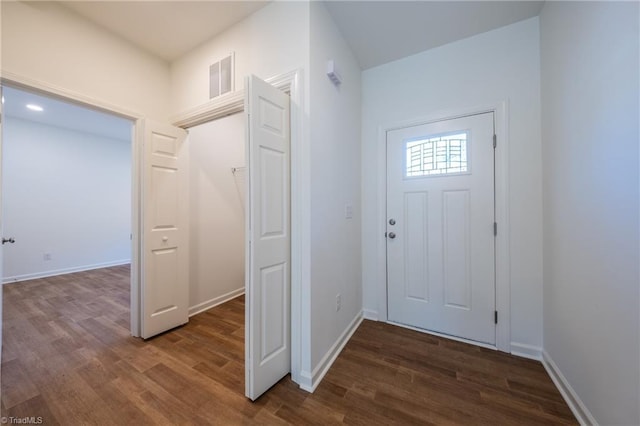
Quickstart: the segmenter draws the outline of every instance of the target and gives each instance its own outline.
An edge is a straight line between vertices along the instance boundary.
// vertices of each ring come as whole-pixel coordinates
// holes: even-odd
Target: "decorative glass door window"
[[[468,132],[434,136],[423,139],[413,140],[406,142],[406,177],[414,177],[465,173],[469,172],[468,153],[467,140],[468,142]]]

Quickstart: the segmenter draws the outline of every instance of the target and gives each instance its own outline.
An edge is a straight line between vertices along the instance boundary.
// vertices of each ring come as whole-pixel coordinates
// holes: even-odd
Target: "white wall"
[[[293,108],[302,116],[302,126],[298,131],[297,146],[292,146],[292,161],[310,165],[310,141],[309,108],[310,103],[309,68],[310,43],[309,38],[310,2],[273,2],[171,64],[171,95],[174,102],[173,114],[178,115],[209,102],[209,65],[231,52],[235,52],[236,65],[235,70],[235,91],[243,90],[245,75],[254,74],[263,79],[297,70],[302,71],[298,89],[302,92],[300,104],[291,103]],[[310,244],[310,167],[306,166],[297,171],[296,181],[292,183],[292,195],[302,195],[296,212],[299,219],[298,227],[300,234],[298,255],[302,264],[300,271],[292,271],[292,278],[298,273],[300,282],[297,295],[292,290],[292,298],[299,300],[300,307],[292,304],[292,315],[297,307],[302,318],[300,326],[294,325],[291,333],[297,333],[301,341],[300,347],[293,348],[294,354],[292,361],[293,368],[297,373],[301,370],[311,371],[311,335]],[[299,381],[301,377],[293,377]]]
[[[302,242],[311,245],[302,248],[301,316],[301,364],[303,387],[312,388],[318,381],[338,346],[339,340],[361,312],[360,223],[360,168],[360,69],[323,6],[319,3],[295,2],[274,2],[173,63],[171,67],[172,97],[175,102],[174,114],[178,114],[206,103],[209,91],[208,66],[233,50],[236,58],[236,91],[243,88],[245,75],[252,74],[266,78],[298,69],[302,70],[304,96],[301,107],[304,117],[300,155],[309,168],[300,171],[298,185],[303,188],[308,187],[307,200],[301,200],[301,222]],[[338,89],[333,87],[325,75],[326,59],[335,59],[346,82]],[[345,219],[345,204],[352,204],[353,219]],[[337,293],[342,296],[342,308],[337,314],[335,309]],[[304,211],[313,211],[311,217],[304,217]],[[305,270],[308,261],[310,271]]]
[[[131,224],[131,142],[111,139],[6,116],[3,125],[3,205],[4,235],[15,237],[17,243],[4,245],[4,281],[6,282],[129,262],[131,254],[130,240]],[[51,261],[44,260],[44,253],[51,254]]]
[[[332,355],[340,338],[361,315],[362,305],[360,223],[360,114],[361,70],[322,2],[311,2],[310,46],[311,110],[310,122],[311,138],[311,270],[310,317],[311,356],[305,368],[317,380],[317,374],[326,366],[327,356]],[[336,88],[326,75],[326,61],[333,58],[344,82]],[[348,203],[352,206],[354,216],[350,219],[345,218],[345,207]],[[342,304],[340,311],[336,312],[336,294],[341,294]]]
[[[244,234],[245,219],[244,198],[245,172],[241,171],[232,174],[231,168],[245,166],[244,114],[236,114],[189,129],[190,219],[190,314],[206,309],[244,292],[244,259],[245,255]]]
[[[377,246],[380,226],[379,220],[384,221],[384,212],[380,213],[379,185],[385,181],[384,164],[379,164],[379,126],[390,125],[409,120],[432,116],[440,111],[450,111],[490,105],[504,100],[508,101],[509,161],[509,184],[508,203],[510,222],[511,342],[539,353],[542,343],[542,246],[541,167],[539,105],[539,43],[538,18],[524,21],[367,70],[363,72],[362,163],[363,261],[364,309],[374,317],[379,310],[378,288],[385,285],[384,265],[385,257],[384,247]]]
[[[546,2],[541,14],[541,55],[544,218],[544,346],[547,358],[552,361],[585,407],[584,421],[610,425],[640,425],[639,274],[639,116],[639,54],[639,3],[589,2]]]
[[[231,52],[235,52],[235,90],[242,90],[244,86],[244,78],[251,73],[263,79],[301,68],[306,70],[308,62],[309,40],[309,4],[305,2],[273,2],[216,37],[190,52],[171,64],[171,90],[172,112],[178,114],[203,104],[209,100],[209,66]]]
[[[158,120],[168,119],[169,91],[169,68],[168,64],[135,47],[122,39],[100,28],[65,8],[52,2],[2,2],[2,24],[1,28],[2,58],[2,69],[27,79],[34,80],[104,102]]]

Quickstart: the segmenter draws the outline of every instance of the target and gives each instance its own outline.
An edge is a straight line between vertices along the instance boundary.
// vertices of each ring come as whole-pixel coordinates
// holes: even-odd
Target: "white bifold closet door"
[[[290,288],[291,284],[290,247],[290,111],[288,95],[254,76],[247,78],[246,85],[245,109],[247,120],[247,160],[248,182],[246,268],[246,323],[245,336],[246,396],[253,401],[290,372],[291,362],[290,333]]]

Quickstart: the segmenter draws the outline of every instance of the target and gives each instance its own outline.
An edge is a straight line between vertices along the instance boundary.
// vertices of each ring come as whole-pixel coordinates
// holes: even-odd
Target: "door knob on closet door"
[[[390,239],[394,239],[396,236],[397,235],[393,232],[389,232],[388,236]]]
[[[11,243],[11,244],[15,243],[15,239],[12,237],[11,237],[7,239],[3,237],[2,240],[2,245],[6,244],[7,243]]]

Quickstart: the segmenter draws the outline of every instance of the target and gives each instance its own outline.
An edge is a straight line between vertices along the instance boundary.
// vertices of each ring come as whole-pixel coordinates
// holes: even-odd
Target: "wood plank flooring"
[[[492,424],[577,424],[574,418],[540,363],[382,323],[364,321],[313,395],[302,391],[287,376],[254,404],[244,398],[244,301],[241,297],[191,318],[189,324],[145,342],[129,336],[129,267],[116,267],[6,285],[4,287],[1,416],[41,417],[44,425],[261,424],[327,425],[332,424]]]

